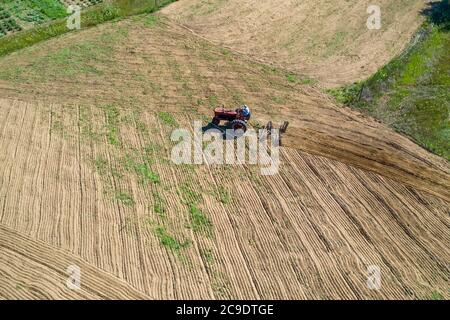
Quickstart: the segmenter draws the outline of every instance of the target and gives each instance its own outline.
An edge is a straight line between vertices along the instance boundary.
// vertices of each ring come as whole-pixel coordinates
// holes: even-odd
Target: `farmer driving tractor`
[[[244,118],[248,121],[250,118],[251,114],[250,109],[247,105],[243,105],[242,107],[237,109],[236,111],[239,113],[241,113],[243,118]]]
[[[214,113],[214,117],[212,120],[212,124],[216,126],[220,125],[222,120],[227,121],[228,126],[235,131],[241,130],[242,132],[246,132],[247,128],[247,124],[251,115],[250,108],[246,105],[241,106],[241,107],[234,110],[232,109],[226,109],[222,107],[215,108]]]

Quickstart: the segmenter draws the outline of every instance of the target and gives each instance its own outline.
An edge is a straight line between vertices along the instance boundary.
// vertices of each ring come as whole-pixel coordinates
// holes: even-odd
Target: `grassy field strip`
[[[115,196],[132,210],[132,216],[128,215],[125,219],[125,232],[130,233],[140,240],[139,256],[145,267],[141,267],[140,280],[147,284],[141,289],[152,292],[166,289],[170,297],[177,297],[176,287],[174,278],[178,273],[173,266],[176,259],[171,253],[158,250],[161,246],[160,241],[155,235],[154,224],[158,218],[153,209],[152,203],[156,203],[154,196],[158,189],[162,174],[153,159],[147,159],[147,153],[142,152],[147,146],[148,136],[137,130],[137,122],[142,120],[142,128],[146,128],[148,123],[156,122],[156,117],[152,116],[147,118],[146,114],[141,114],[136,111],[136,115],[128,120],[127,126],[120,126],[121,145],[115,148],[114,162],[121,167],[120,171],[123,176],[117,179],[128,181],[128,185],[121,189]],[[148,171],[159,178],[153,182],[149,179]],[[156,254],[152,257],[146,255],[147,250]],[[151,268],[153,277],[146,277],[145,273],[150,272]],[[170,273],[163,278],[156,275]],[[158,137],[154,137],[153,141],[159,141]],[[137,175],[137,178],[132,177]]]

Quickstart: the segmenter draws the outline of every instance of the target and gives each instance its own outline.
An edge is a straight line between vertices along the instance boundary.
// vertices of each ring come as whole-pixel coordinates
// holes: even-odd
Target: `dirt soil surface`
[[[308,75],[328,87],[335,87],[365,79],[401,52],[408,43],[422,21],[419,11],[425,7],[426,0],[382,0],[375,2],[381,8],[381,30],[369,30],[366,25],[369,16],[368,7],[375,3],[365,0],[284,0],[280,1],[264,0],[210,0],[206,1],[190,0],[182,0],[174,3],[163,10],[165,14],[191,29],[196,33],[212,41],[259,59]]]
[[[122,298],[203,299],[207,298],[268,299],[394,299],[426,299],[437,293],[448,299],[450,222],[450,168],[447,162],[427,152],[385,126],[350,110],[335,105],[311,85],[288,82],[284,71],[258,63],[205,41],[163,17],[137,17],[62,36],[0,59],[0,200],[0,298]],[[236,106],[244,101],[253,106],[254,126],[273,118],[277,124],[288,119],[292,123],[282,149],[279,175],[261,176],[259,166],[175,165],[170,159],[172,145],[169,137],[175,128],[192,128],[194,120],[210,121],[212,108],[217,105]],[[71,265],[79,266],[82,273],[82,291],[73,292],[66,289],[67,269]],[[382,272],[382,290],[369,290],[367,286],[367,267],[378,265]]]
[[[272,119],[277,126],[286,120],[290,122],[290,128],[284,140],[285,146],[292,147],[311,153],[328,157],[378,173],[436,195],[450,201],[450,166],[447,161],[426,151],[408,139],[382,124],[351,109],[338,106],[315,86],[310,84],[292,83],[287,79],[285,72],[247,59],[192,35],[183,28],[161,17],[157,23],[145,21],[126,21],[119,24],[107,25],[64,36],[11,55],[0,60],[0,89],[3,97],[47,100],[59,103],[72,104],[80,103],[87,104],[118,103],[131,109],[134,105],[144,105],[156,112],[165,111],[176,113],[196,113],[204,120],[210,120],[212,109],[220,104],[233,108],[244,103],[251,105],[254,116],[254,125],[263,125]]]

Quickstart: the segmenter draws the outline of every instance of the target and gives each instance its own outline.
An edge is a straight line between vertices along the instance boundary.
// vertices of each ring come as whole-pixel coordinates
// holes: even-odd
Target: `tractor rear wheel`
[[[233,120],[230,125],[234,132],[234,136],[236,137],[240,137],[241,136],[246,132],[248,127],[246,122],[242,120]]]

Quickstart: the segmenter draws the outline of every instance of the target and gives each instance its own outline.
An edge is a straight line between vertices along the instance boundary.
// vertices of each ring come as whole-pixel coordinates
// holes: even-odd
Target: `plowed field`
[[[208,298],[321,299],[382,298],[418,299],[430,298],[437,293],[448,299],[449,267],[449,165],[386,127],[353,111],[336,106],[311,85],[289,82],[284,71],[260,64],[209,43],[163,17],[146,16],[104,25],[57,38],[10,55],[0,60],[0,252],[0,298],[136,298],[203,299]],[[259,166],[174,165],[170,159],[172,131],[176,128],[192,129],[193,120],[210,121],[212,107],[221,104],[233,106],[244,101],[253,106],[255,126],[269,119],[292,121],[281,151],[280,173],[273,176],[261,176]],[[81,268],[81,292],[66,289],[66,268],[75,264]],[[377,265],[381,268],[382,286],[380,290],[369,290],[367,286],[367,267]]]

